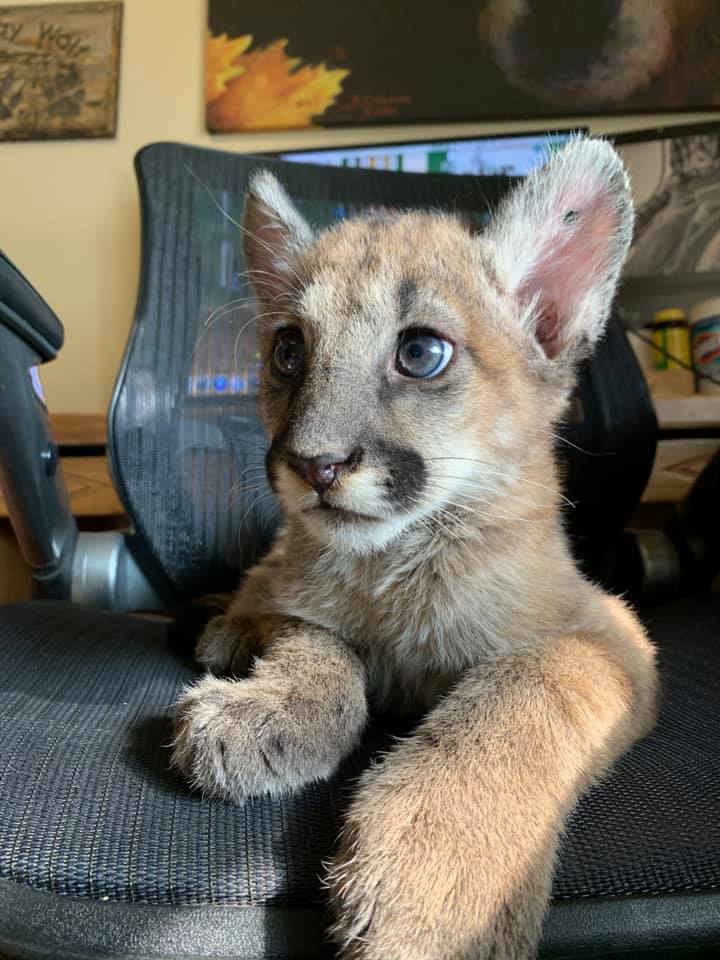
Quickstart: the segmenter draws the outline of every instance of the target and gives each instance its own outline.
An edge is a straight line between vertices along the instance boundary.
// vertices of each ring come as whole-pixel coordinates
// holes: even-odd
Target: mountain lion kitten
[[[634,613],[579,574],[563,533],[553,441],[573,385],[577,362],[601,336],[631,236],[633,215],[628,181],[615,151],[601,140],[575,140],[507,197],[487,231],[478,237],[450,215],[414,211],[360,216],[314,234],[272,174],[260,172],[251,181],[245,213],[245,252],[262,310],[258,319],[264,367],[259,408],[271,439],[266,468],[286,518],[270,553],[249,573],[227,611],[210,621],[198,644],[197,659],[211,672],[184,692],[176,708],[174,762],[202,791],[240,801],[257,794],[283,794],[330,775],[361,738],[370,706],[422,712],[424,720],[360,779],[328,877],[341,956],[358,960],[515,960],[536,955],[560,832],[579,795],[654,724],[658,694],[654,651]]]

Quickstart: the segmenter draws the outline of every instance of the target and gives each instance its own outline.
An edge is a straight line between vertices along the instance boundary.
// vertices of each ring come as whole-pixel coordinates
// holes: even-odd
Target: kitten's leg
[[[194,655],[196,661],[207,670],[219,676],[226,675],[241,677],[248,674],[254,657],[261,654],[263,649],[268,646],[276,632],[282,628],[284,622],[282,618],[270,616],[249,616],[234,612],[232,607],[226,612],[215,616],[208,620],[195,646]]]
[[[621,662],[600,640],[584,635],[549,640],[543,652],[507,655],[472,670],[423,722],[413,737],[399,744],[385,761],[365,773],[348,815],[340,850],[330,869],[330,891],[337,920],[333,935],[344,947],[344,960],[528,960],[536,955],[542,919],[550,891],[553,862],[563,822],[583,789],[654,722],[656,684],[651,646],[642,638],[633,663]]]
[[[170,647],[178,653],[184,656],[192,656],[195,652],[199,638],[207,628],[209,621],[216,618],[220,619],[232,602],[232,595],[213,594],[200,597],[192,601],[179,611],[174,620],[168,625],[167,636]]]
[[[240,802],[250,795],[287,793],[310,782],[329,777],[358,742],[367,720],[364,667],[354,652],[331,632],[302,622],[289,621],[277,626],[261,657],[256,658],[249,679],[222,679],[209,675],[184,691],[175,707],[175,738],[173,761],[196,787],[211,795],[224,796]]]
[[[259,655],[285,626],[286,622],[283,618],[268,612],[267,605],[278,583],[282,583],[285,578],[282,538],[279,538],[271,551],[254,567],[249,571],[239,590],[223,610],[206,622],[195,646],[194,655],[198,663],[216,675],[244,676],[249,672],[254,656]]]

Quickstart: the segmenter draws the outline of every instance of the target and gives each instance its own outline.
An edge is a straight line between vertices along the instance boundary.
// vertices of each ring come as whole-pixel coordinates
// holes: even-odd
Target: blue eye
[[[440,337],[433,334],[421,331],[406,331],[402,336],[396,353],[396,368],[403,375],[417,379],[430,379],[440,374],[447,366],[453,356],[453,345]]]
[[[280,332],[278,336],[274,350],[273,359],[276,370],[283,376],[290,377],[297,375],[303,367],[305,355],[304,340],[301,332],[293,329],[288,329]]]

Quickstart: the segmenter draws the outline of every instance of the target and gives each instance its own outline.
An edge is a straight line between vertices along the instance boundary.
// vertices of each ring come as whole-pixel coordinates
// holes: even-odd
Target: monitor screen
[[[449,140],[445,141],[435,140],[285,152],[278,154],[278,158],[287,161],[343,167],[357,167],[402,172],[484,176],[501,175],[515,177],[525,176],[545,163],[550,153],[566,143],[569,138],[582,131],[575,129],[570,130]]]

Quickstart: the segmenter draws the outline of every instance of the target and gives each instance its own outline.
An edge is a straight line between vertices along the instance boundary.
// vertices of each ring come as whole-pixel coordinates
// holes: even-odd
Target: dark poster
[[[391,122],[414,122],[506,118],[557,117],[582,114],[694,109],[717,106],[720,101],[720,4],[714,0],[448,0],[366,0],[361,4],[338,0],[209,0],[206,76],[207,125],[212,132]]]

